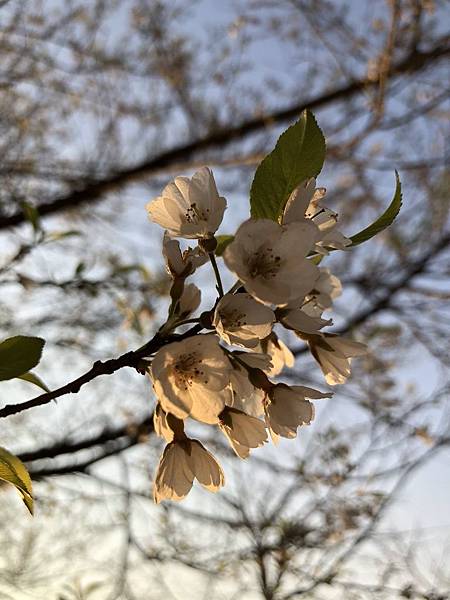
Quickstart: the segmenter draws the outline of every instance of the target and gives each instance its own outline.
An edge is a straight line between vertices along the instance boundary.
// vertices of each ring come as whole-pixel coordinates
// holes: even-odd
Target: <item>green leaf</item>
[[[324,256],[320,254],[315,254],[317,255],[313,255],[310,259],[313,264],[318,265],[320,264],[324,257]],[[333,250],[332,248],[331,250]]]
[[[32,484],[31,479],[27,470],[24,465],[20,460],[5,449],[0,447],[0,480],[10,483],[19,491],[26,506],[30,513],[33,514],[33,507]]]
[[[36,337],[16,336],[7,339],[0,343],[0,381],[7,380],[18,377],[26,373],[38,364],[41,356],[45,340]]]
[[[77,266],[74,273],[74,277],[76,278],[81,276],[85,270],[86,269],[86,265],[84,261],[80,261]]]
[[[36,207],[32,204],[26,201],[22,202],[22,210],[26,219],[32,226],[35,233],[39,232],[41,230],[40,221],[40,216],[38,211]]]
[[[220,236],[216,236],[217,246],[215,252],[216,256],[222,256],[227,246],[234,240],[234,236],[232,235],[218,235]]]
[[[250,197],[251,217],[256,218],[266,218],[274,220],[278,220],[292,191],[303,181],[319,174],[322,168],[325,156],[325,139],[311,111],[305,110],[298,121],[284,132],[278,140],[274,150],[267,156],[263,160],[257,168],[251,188]]]
[[[35,385],[40,388],[46,392],[50,392],[50,390],[42,380],[35,374],[31,372],[28,372],[18,376],[18,380],[19,379],[26,381]]]
[[[368,227],[356,234],[350,237],[352,244],[350,247],[358,245],[370,239],[391,225],[399,213],[402,203],[402,198],[401,183],[398,172],[395,170],[396,182],[396,187],[393,199],[384,213]]]
[[[54,242],[62,240],[71,237],[80,236],[82,235],[80,231],[76,230],[67,230],[69,231],[55,232],[54,232],[47,234],[46,239],[47,242]]]

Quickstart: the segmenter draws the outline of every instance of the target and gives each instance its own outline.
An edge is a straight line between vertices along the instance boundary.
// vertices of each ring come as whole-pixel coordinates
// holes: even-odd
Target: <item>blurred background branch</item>
[[[248,191],[254,169],[286,124],[295,120],[306,105],[314,111],[328,141],[327,163],[318,183],[327,187],[328,204],[340,214],[340,230],[351,236],[387,206],[394,184],[393,169],[400,170],[405,204],[397,224],[365,246],[330,257],[330,268],[342,280],[345,293],[336,305],[335,330],[369,343],[370,356],[354,363],[352,380],[330,400],[317,401],[317,418],[310,428],[300,430],[298,440],[256,451],[247,462],[238,462],[221,439],[207,437],[200,425],[191,432],[222,457],[228,479],[226,491],[212,498],[197,490],[183,505],[153,506],[150,481],[161,444],[153,433],[153,399],[149,381],[127,369],[89,383],[75,397],[2,420],[1,443],[25,460],[35,481],[38,513],[31,524],[20,516],[20,506],[0,487],[0,597],[15,600],[126,600],[182,598],[400,600],[443,600],[450,595],[448,560],[449,442],[449,172],[448,3],[443,0],[330,1],[326,0],[244,0],[219,5],[211,0],[83,0],[19,2],[0,1],[0,128],[0,325],[2,338],[17,334],[40,335],[48,341],[39,372],[51,389],[57,389],[100,360],[121,355],[148,342],[157,330],[168,306],[169,283],[160,261],[160,240],[143,207],[176,174],[189,173],[204,164],[211,165],[229,206],[222,233],[232,233],[248,213]],[[325,387],[315,376],[310,356],[296,338],[285,339],[296,349],[297,365],[288,382]],[[26,383],[2,383],[0,409],[32,396]]]

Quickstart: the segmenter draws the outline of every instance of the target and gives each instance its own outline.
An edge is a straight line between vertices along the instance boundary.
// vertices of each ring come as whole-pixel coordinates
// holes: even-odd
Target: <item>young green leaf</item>
[[[32,204],[28,202],[24,201],[22,204],[22,209],[26,219],[32,226],[35,233],[38,233],[41,229],[40,220],[40,216],[38,211],[36,207]]]
[[[0,345],[0,381],[7,380],[18,377],[26,373],[38,364],[41,356],[45,340],[36,337],[20,336],[14,336],[3,341]]]
[[[310,259],[313,264],[318,265],[320,264],[324,257],[324,256],[320,254],[315,254],[317,255],[313,255]],[[331,250],[333,250],[332,248]]]
[[[234,236],[232,235],[218,235],[217,237],[216,235],[217,246],[215,252],[216,256],[222,256],[227,246],[234,240]]]
[[[356,234],[350,237],[352,243],[350,247],[358,245],[370,239],[391,225],[399,213],[402,203],[402,198],[401,183],[398,172],[395,170],[396,182],[396,187],[393,199],[384,213],[368,227]]]
[[[31,372],[28,372],[18,376],[18,380],[19,379],[26,381],[35,385],[40,388],[46,392],[50,392],[49,388],[46,385],[37,375]]]
[[[298,121],[284,132],[278,140],[274,150],[266,156],[257,168],[251,188],[250,197],[251,217],[256,218],[263,218],[278,220],[292,191],[303,181],[319,174],[322,168],[325,156],[325,139],[311,111],[305,110]]]
[[[80,231],[76,230],[70,230],[66,231],[62,231],[58,232],[58,231],[50,233],[47,234],[45,240],[47,242],[54,242],[59,241],[65,239],[69,237],[80,236],[82,235]]]
[[[33,514],[33,507],[32,484],[31,479],[27,470],[24,465],[20,460],[5,449],[0,447],[0,480],[10,483],[19,491],[26,506],[30,513]]]

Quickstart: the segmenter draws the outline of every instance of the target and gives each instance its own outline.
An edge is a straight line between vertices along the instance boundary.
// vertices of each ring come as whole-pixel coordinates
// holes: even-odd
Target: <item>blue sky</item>
[[[450,501],[450,472],[448,468],[449,451],[446,451],[419,472],[403,490],[398,501],[381,525],[381,530],[426,528],[432,538],[433,551],[439,554],[450,539],[450,519],[447,514]],[[120,222],[111,222],[94,215],[88,226],[92,241],[88,248],[80,244],[79,251],[85,253],[85,258],[95,266],[93,255],[105,245],[111,247],[128,259],[142,261],[151,268],[157,268],[161,263],[160,251],[161,229],[146,220],[144,207],[150,198],[148,192],[137,186],[129,189],[114,202],[123,207]],[[148,393],[143,381],[136,381],[128,374],[121,375],[114,382],[103,380],[92,385],[75,399],[63,399],[58,405],[39,410],[39,423],[44,439],[51,439],[55,426],[66,428],[72,410],[76,407],[84,416],[83,420],[90,420],[89,401],[93,394],[107,390],[113,393],[112,404],[108,400],[99,402],[99,411],[109,411],[112,405],[120,410],[132,410],[135,405],[142,411],[144,404],[140,396]],[[292,73],[286,70],[286,58],[281,49],[271,41],[264,40],[253,45],[246,59],[259,58],[260,69],[252,71],[250,77],[256,85],[266,74],[273,74],[290,84]],[[398,370],[399,386],[404,389],[411,382],[424,393],[429,392],[441,377],[430,358],[424,357],[423,351],[418,351]],[[201,35],[203,30],[214,27],[218,21],[232,19],[234,2],[219,4],[210,0],[205,0],[195,5],[192,20],[182,25]],[[69,274],[79,256],[67,254],[62,262],[60,249],[46,251],[38,251],[29,263],[29,267],[58,278]],[[248,198],[242,186],[239,192],[228,197],[229,207],[220,233],[233,232],[241,221],[248,216]],[[65,382],[65,374],[71,374],[74,366],[69,355],[60,363],[55,363],[55,353],[48,353],[43,359],[41,372],[52,387]],[[374,183],[388,202],[393,188],[393,176],[384,172],[381,177],[377,175]],[[293,445],[298,451],[304,439],[301,435],[298,441],[284,444],[277,455],[271,447],[259,451],[282,460],[290,453]],[[325,170],[318,183],[332,190],[336,171]],[[230,171],[216,170],[219,189],[226,186]],[[115,354],[117,339],[103,339],[103,349]],[[324,420],[340,417],[339,405],[335,404],[324,416]],[[22,400],[26,387],[11,388],[11,398]],[[49,229],[60,227],[60,218],[47,220]],[[84,364],[77,363],[77,372],[84,370],[91,360],[88,356]],[[356,19],[360,19],[359,3],[352,3]],[[106,476],[116,477],[115,469],[105,466]],[[205,288],[209,278],[203,273],[199,280]],[[130,394],[124,400],[125,408],[120,402],[130,389]],[[253,462],[241,468],[253,470]],[[196,502],[200,496],[196,495],[187,504]],[[319,409],[317,424],[321,419],[321,413],[325,408]],[[83,142],[88,147],[89,134]],[[307,82],[302,82],[303,89],[307,89]],[[171,141],[176,141],[176,130]],[[345,388],[340,395],[345,397]],[[159,192],[155,185],[154,194]],[[405,197],[409,190],[406,186]],[[51,413],[52,421],[48,421]]]

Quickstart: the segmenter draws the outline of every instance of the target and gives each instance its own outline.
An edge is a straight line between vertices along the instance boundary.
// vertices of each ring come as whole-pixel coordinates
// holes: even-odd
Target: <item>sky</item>
[[[450,501],[450,472],[448,468],[448,450],[419,472],[403,490],[397,502],[380,526],[381,531],[402,530],[421,528],[426,530],[432,552],[438,555],[450,541],[450,519],[448,515],[448,508]],[[92,226],[102,232],[95,243],[100,247],[104,244],[114,245],[119,253],[153,264],[160,260],[160,245],[162,234],[156,225],[148,223],[144,215],[144,207],[150,198],[142,190],[130,188],[120,201],[126,209],[120,224],[109,223],[94,216]],[[41,427],[44,435],[47,427],[47,435],[50,440],[55,421],[46,426],[46,418],[51,413],[64,428],[74,405],[83,410],[84,404],[100,386],[115,385],[116,400],[127,392],[128,386],[133,386],[133,393],[144,393],[144,382],[133,382],[132,377],[127,374],[108,384],[96,382],[74,399],[65,399],[59,403],[57,413],[53,406],[40,410]],[[213,26],[217,18],[223,19],[232,14],[231,3],[223,3],[219,12],[215,1],[205,0],[198,5],[188,26],[201,35],[202,28]],[[405,365],[399,372],[400,385],[405,387],[412,379],[417,387],[428,392],[439,378],[439,373],[432,371],[431,362],[417,358],[413,370]],[[230,196],[228,210],[220,233],[233,232],[241,221],[247,217],[248,203],[247,196],[243,194]],[[73,265],[66,261],[62,266],[57,250],[54,252],[38,252],[32,266],[42,269],[51,276],[62,276],[71,272]],[[251,52],[264,56],[265,70],[279,73],[284,64],[284,58],[276,46],[262,42],[252,47]],[[73,367],[69,358],[62,366],[52,367],[53,357],[49,355],[42,363],[42,372],[46,373],[51,388],[61,382],[61,371],[68,371]],[[378,181],[377,185],[389,194],[392,187],[392,177],[387,173],[382,181]],[[226,185],[227,172],[217,172],[218,189]],[[329,186],[334,175],[325,171],[319,185]],[[7,388],[21,400],[25,387]],[[323,420],[335,418],[339,413],[339,406],[328,412]],[[58,227],[60,219],[48,219],[49,228]],[[290,453],[290,446],[285,443],[279,455],[282,461],[283,452]],[[106,476],[114,478],[117,474],[107,466],[105,470]],[[269,447],[261,450],[261,456],[273,454],[273,449]],[[196,495],[185,503],[192,506],[200,497]],[[200,280],[204,288],[208,278],[202,274]],[[76,365],[81,373],[89,362],[88,358],[85,365]],[[252,77],[261,78],[261,73],[254,72]],[[320,422],[323,408],[319,408],[318,418]],[[253,469],[251,462],[244,469]],[[38,513],[36,522],[39,527],[40,518]],[[133,405],[132,401],[126,403],[127,408]],[[27,594],[23,596],[23,600],[31,597]],[[88,409],[84,415],[89,418]],[[301,439],[294,444],[302,444]],[[15,600],[22,600],[19,595]]]

